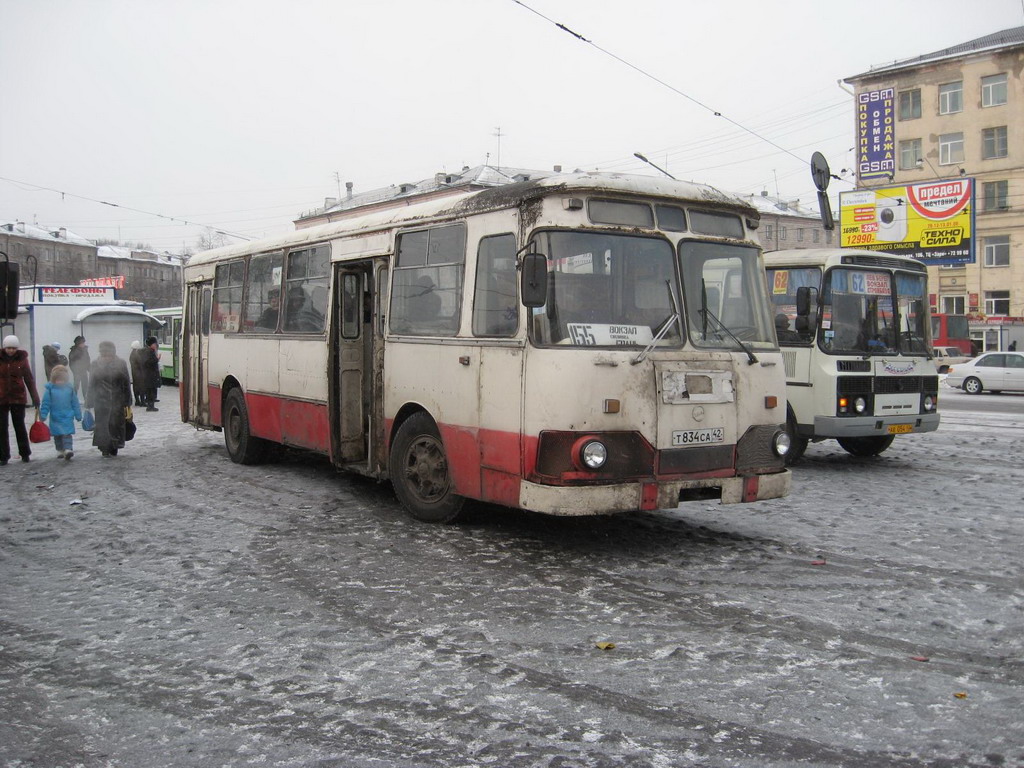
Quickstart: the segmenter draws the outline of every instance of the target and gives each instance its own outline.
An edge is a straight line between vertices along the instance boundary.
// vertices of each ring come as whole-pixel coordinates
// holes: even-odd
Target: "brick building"
[[[182,258],[176,255],[116,246],[100,246],[63,227],[55,229],[17,221],[0,224],[0,251],[6,252],[11,262],[21,265],[21,284],[73,285],[97,281],[117,284],[117,298],[141,302],[150,308],[181,305],[182,292]]]

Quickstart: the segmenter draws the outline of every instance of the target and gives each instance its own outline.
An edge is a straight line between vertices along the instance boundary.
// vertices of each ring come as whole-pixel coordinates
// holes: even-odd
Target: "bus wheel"
[[[870,457],[879,455],[887,449],[892,443],[894,439],[893,435],[885,436],[859,437],[836,438],[842,448],[852,455],[860,457]]]
[[[789,410],[785,430],[790,439],[790,448],[785,457],[785,464],[788,466],[798,462],[804,454],[808,445],[808,439],[799,435],[795,416],[790,408]]]
[[[423,522],[446,523],[456,521],[463,506],[464,498],[453,493],[448,463],[439,433],[432,419],[426,413],[417,413],[402,423],[394,439],[390,454],[390,475],[397,498],[414,518]]]
[[[247,409],[241,389],[235,388],[228,393],[225,401],[223,419],[223,428],[226,448],[232,460],[236,463],[249,465],[260,463],[265,457],[268,445],[266,441],[252,436],[250,432]]]

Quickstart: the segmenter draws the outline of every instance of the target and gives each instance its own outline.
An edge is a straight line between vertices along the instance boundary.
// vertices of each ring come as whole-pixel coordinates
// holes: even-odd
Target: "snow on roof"
[[[471,168],[465,168],[457,173],[439,173],[429,178],[414,182],[406,182],[357,194],[336,201],[332,204],[301,214],[299,220],[363,207],[407,197],[416,197],[443,190],[500,186],[521,181],[543,178],[554,173],[534,170],[482,165]]]
[[[739,195],[744,201],[755,208],[763,215],[786,216],[797,218],[808,218],[819,219],[820,215],[816,208],[811,208],[801,205],[799,200],[792,200],[759,194],[749,194],[745,195]]]
[[[97,248],[97,257],[104,258],[157,262],[159,263],[180,265],[182,260],[180,255],[164,252],[158,252],[145,249],[139,249],[126,246],[102,245]]]
[[[50,228],[18,221],[0,224],[0,234],[5,234],[32,239],[42,240],[50,242],[64,242],[77,245],[92,246],[93,242],[65,228]]]
[[[953,58],[1016,47],[1024,45],[1024,25],[1000,31],[929,53],[872,68],[868,71],[844,79],[844,82],[853,83],[858,80]]]

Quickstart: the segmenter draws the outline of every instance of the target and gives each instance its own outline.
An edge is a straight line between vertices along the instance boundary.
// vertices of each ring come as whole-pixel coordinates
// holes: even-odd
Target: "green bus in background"
[[[166,382],[178,383],[180,373],[180,344],[182,320],[182,306],[148,309],[147,312],[163,321],[163,326],[152,330],[152,335],[157,338],[160,357],[161,379]]]

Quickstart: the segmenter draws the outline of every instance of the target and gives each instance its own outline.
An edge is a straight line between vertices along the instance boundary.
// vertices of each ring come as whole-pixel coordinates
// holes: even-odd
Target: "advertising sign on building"
[[[858,135],[858,175],[861,180],[890,177],[895,171],[894,108],[894,88],[862,92],[858,96],[857,113]]]
[[[74,304],[97,301],[111,301],[116,298],[114,288],[110,287],[90,286],[41,286],[36,289],[38,293],[37,301],[48,304],[63,303]]]
[[[927,264],[946,265],[974,263],[973,224],[974,207],[973,203],[974,187],[973,179],[962,178],[953,180],[905,185],[840,193],[840,246],[870,249],[914,257]]]
[[[125,276],[121,275],[92,278],[88,278],[80,280],[80,285],[91,286],[106,286],[119,289],[123,289],[125,285]]]

